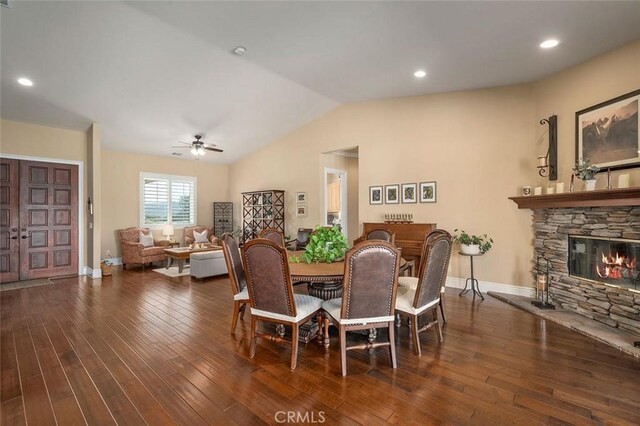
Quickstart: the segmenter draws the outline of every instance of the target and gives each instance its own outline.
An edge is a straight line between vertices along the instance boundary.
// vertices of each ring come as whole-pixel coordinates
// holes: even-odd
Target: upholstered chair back
[[[395,233],[387,229],[377,228],[369,231],[366,235],[366,241],[376,240],[385,241],[394,244],[395,240]]]
[[[247,286],[252,309],[293,317],[297,316],[293,297],[293,290],[291,282],[286,249],[275,242],[261,238],[250,241],[242,247],[242,257],[244,261]]]
[[[207,238],[208,242],[216,244],[218,240],[213,234],[213,232],[211,228],[204,226],[197,225],[192,227],[185,227],[183,233],[184,231],[184,242],[185,246],[189,246],[195,242],[194,231],[201,233],[205,230],[207,230]]]
[[[413,304],[414,308],[418,308],[439,300],[442,287],[445,283],[452,247],[452,242],[451,235],[445,231],[432,236],[433,232],[426,236],[423,248],[422,257],[419,273],[419,279]]]
[[[390,243],[382,241],[367,241],[358,244],[347,253],[345,261],[345,269],[343,283],[343,293],[341,318],[349,320],[364,318],[377,318],[381,321],[388,321],[393,320],[400,260],[400,250]]]
[[[285,248],[285,243],[284,236],[282,232],[276,229],[270,228],[266,228],[259,232],[258,238],[267,239],[274,242],[280,246]]]
[[[237,243],[233,236],[229,233],[222,234],[222,245],[228,272],[229,273],[232,289],[234,295],[240,293],[246,286],[245,274],[242,262],[240,251]]]
[[[314,230],[310,228],[299,228],[297,234],[296,240],[294,241],[295,243],[295,250],[304,250],[308,244],[309,238],[311,234]]]
[[[131,227],[130,228],[122,229],[117,230],[118,237],[121,242],[131,242],[135,243],[139,242],[139,237],[140,231],[147,236],[150,232],[149,228]]]

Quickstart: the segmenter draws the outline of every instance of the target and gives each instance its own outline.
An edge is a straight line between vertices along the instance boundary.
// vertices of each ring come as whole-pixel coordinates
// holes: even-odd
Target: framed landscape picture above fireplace
[[[640,89],[576,112],[576,162],[582,162],[588,159],[591,163],[599,167],[602,171],[608,168],[615,169],[620,169],[640,166],[640,139],[638,134],[639,122],[638,112],[640,101]]]

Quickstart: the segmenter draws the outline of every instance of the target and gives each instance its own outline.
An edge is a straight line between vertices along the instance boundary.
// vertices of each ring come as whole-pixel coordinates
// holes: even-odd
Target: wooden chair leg
[[[444,293],[442,293],[441,292],[439,305],[442,316],[442,320],[444,324],[445,323],[447,322],[444,305]]]
[[[416,353],[419,356],[421,356],[421,352],[419,336],[418,325],[418,316],[416,315],[411,315],[411,330],[414,342]]]
[[[291,370],[295,369],[297,365],[297,360],[299,341],[299,324],[295,323],[297,324],[292,324],[292,342],[291,365]]]
[[[389,322],[388,331],[389,335],[389,339],[390,347],[389,345],[391,362],[393,368],[397,368],[396,350],[395,345],[395,329],[394,331],[395,326],[394,322]]]
[[[233,315],[231,329],[231,334],[234,334],[237,325],[240,308],[240,302],[234,300]]]
[[[251,332],[250,353],[250,358],[253,358],[255,355],[256,343],[257,335],[256,337],[257,327],[257,321],[256,317],[252,315],[251,318]]]
[[[339,325],[340,339],[341,361],[341,366],[342,376],[347,376],[347,362],[346,358],[347,354],[346,345],[346,329],[344,325]]]
[[[322,345],[324,342],[324,317],[322,312],[318,312],[317,316],[318,332],[317,340],[318,344]]]
[[[246,311],[247,305],[246,303],[243,303],[240,308],[240,319],[244,321],[244,316]]]
[[[443,341],[443,337],[441,328],[439,320],[438,321],[438,316],[437,309],[434,309],[433,312],[434,321],[436,322],[436,331],[439,342],[442,342]]]
[[[329,331],[329,320],[326,316],[323,321],[324,331],[324,348],[328,350],[329,346],[330,346]]]

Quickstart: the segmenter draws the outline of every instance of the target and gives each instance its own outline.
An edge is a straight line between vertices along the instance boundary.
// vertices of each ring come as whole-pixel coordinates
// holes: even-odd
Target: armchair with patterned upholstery
[[[169,241],[163,240],[153,240],[154,245],[150,247],[146,247],[138,241],[140,232],[147,236],[151,231],[147,228],[131,227],[129,228],[117,230],[118,239],[119,239],[122,262],[125,268],[132,264],[142,264],[143,266],[147,263],[158,261],[163,261],[167,258],[163,250],[169,246]]]
[[[195,242],[194,231],[201,233],[205,230],[207,230],[207,240],[211,243],[215,245],[220,245],[220,241],[213,233],[212,229],[208,227],[204,226],[197,225],[192,227],[184,227],[184,245],[189,246]]]

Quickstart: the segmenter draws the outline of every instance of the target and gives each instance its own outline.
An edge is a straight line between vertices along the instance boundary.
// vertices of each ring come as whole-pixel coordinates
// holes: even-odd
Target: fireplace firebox
[[[568,263],[569,275],[601,283],[627,288],[638,289],[640,285],[640,241],[627,239],[575,236],[569,236],[569,250]]]

